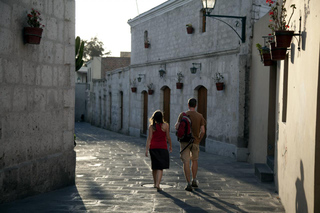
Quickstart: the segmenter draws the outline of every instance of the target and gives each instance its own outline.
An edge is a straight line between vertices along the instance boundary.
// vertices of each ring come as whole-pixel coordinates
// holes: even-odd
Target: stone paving
[[[150,187],[153,183],[150,165],[150,159],[144,156],[146,138],[137,138],[124,135],[98,128],[86,123],[76,123],[75,130],[77,137],[77,145],[75,149],[77,153],[76,180],[76,185],[59,190],[28,198],[14,202],[0,205],[0,212],[117,212],[121,213],[128,212],[179,212],[184,213],[213,212],[217,213],[228,212],[285,212],[277,195],[274,191],[274,185],[262,183],[254,176],[254,170],[252,165],[242,162],[237,162],[233,159],[214,155],[209,153],[201,152],[199,162],[198,179],[200,183],[199,188],[191,192],[184,191],[185,181],[182,169],[182,164],[179,158],[179,149],[178,144],[174,145],[170,158],[170,170],[164,170],[162,182],[164,189],[161,193]]]

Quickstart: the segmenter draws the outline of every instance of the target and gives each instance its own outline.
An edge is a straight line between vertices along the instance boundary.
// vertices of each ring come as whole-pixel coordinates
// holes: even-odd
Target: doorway
[[[143,134],[147,134],[148,124],[148,93],[145,91],[142,92],[143,100],[143,128],[142,132]]]
[[[170,95],[171,91],[169,87],[164,87],[163,90],[163,105],[164,121],[167,122],[169,125],[170,123]]]
[[[207,90],[204,86],[200,86],[198,90],[198,98],[197,111],[202,114],[205,120],[207,120]],[[205,147],[206,137],[206,135],[207,129],[203,138],[200,143],[200,147],[201,146]],[[205,127],[206,129],[206,124]]]

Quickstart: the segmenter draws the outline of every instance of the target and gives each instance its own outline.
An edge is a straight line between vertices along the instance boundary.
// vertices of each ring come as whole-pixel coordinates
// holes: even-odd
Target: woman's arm
[[[145,156],[148,157],[148,153],[150,146],[151,141],[153,133],[153,129],[151,125],[150,124],[149,129],[148,136],[146,144],[146,149]]]
[[[172,143],[170,135],[170,131],[169,124],[166,124],[166,137],[169,143],[169,151],[172,152]]]

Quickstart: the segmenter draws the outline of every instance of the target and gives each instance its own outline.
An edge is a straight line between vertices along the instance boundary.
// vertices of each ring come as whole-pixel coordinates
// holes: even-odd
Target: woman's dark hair
[[[164,123],[163,117],[163,113],[159,110],[156,110],[153,114],[151,118],[149,120],[151,125],[151,122],[154,130],[156,129],[156,123],[160,124]]]

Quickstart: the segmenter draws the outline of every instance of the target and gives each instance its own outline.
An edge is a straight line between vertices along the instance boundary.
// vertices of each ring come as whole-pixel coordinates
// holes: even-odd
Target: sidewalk
[[[180,160],[178,144],[173,147],[173,151],[170,156],[170,170],[164,170],[162,183],[164,189],[161,193],[150,187],[153,183],[150,165],[150,159],[144,156],[146,138],[135,138],[94,127],[86,123],[76,123],[77,146],[75,148],[77,155],[76,178],[76,185],[52,192],[32,197],[11,203],[0,205],[0,212],[42,212],[127,212],[175,212],[187,213],[210,212],[220,213],[225,212],[285,212],[274,190],[273,184],[262,184],[254,175],[254,170],[252,165],[204,152],[200,152],[198,176],[199,188],[191,192],[184,191],[185,181],[182,169],[182,164]]]

